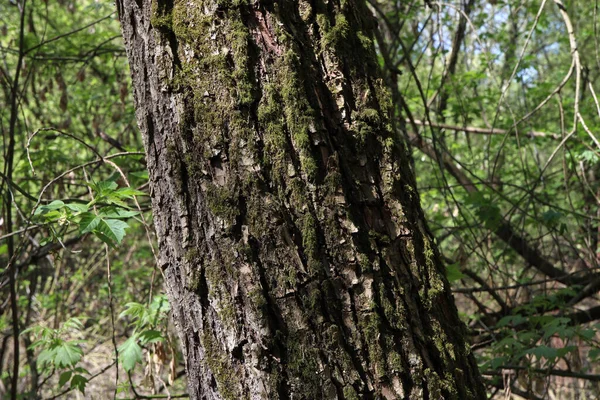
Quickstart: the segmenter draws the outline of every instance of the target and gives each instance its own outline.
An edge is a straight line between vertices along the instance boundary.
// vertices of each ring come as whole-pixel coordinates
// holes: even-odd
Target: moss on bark
[[[485,398],[473,358],[465,350],[465,338],[436,249],[424,221],[404,145],[399,134],[391,130],[389,118],[390,98],[378,76],[372,39],[373,19],[361,0],[309,1],[182,0],[143,2],[120,0],[120,11],[136,89],[138,115],[147,150],[156,223],[167,283],[186,356],[192,398],[339,398]]]

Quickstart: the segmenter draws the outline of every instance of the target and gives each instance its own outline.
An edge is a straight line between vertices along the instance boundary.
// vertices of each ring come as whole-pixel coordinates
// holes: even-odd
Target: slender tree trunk
[[[404,145],[388,125],[389,97],[376,73],[377,67],[371,36],[375,21],[361,0],[268,1],[224,0],[117,0],[132,74],[138,119],[146,147],[155,223],[159,239],[160,259],[186,362],[190,395],[194,399],[441,399],[485,399],[484,390],[444,275],[444,269],[423,217]]]

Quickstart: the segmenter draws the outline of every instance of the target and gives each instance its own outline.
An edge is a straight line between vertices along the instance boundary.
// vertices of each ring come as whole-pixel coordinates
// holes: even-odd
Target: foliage
[[[33,333],[40,338],[33,342],[29,347],[31,350],[36,349],[41,350],[37,358],[37,364],[40,368],[40,372],[48,372],[56,370],[61,371],[58,383],[60,388],[70,381],[70,388],[85,392],[85,387],[88,381],[84,374],[89,375],[89,372],[85,369],[77,366],[83,356],[83,352],[77,340],[68,340],[64,337],[71,331],[80,332],[84,327],[82,323],[76,318],[70,318],[58,329],[54,329],[38,326],[30,328],[22,332],[22,334]]]
[[[142,346],[149,344],[166,341],[163,333],[155,329],[166,321],[170,307],[166,295],[155,296],[149,306],[143,304],[132,302],[125,305],[126,309],[120,314],[120,318],[130,317],[132,320],[131,325],[135,326],[130,338],[118,348],[120,359],[125,370],[129,372],[134,368],[136,364],[142,362]]]

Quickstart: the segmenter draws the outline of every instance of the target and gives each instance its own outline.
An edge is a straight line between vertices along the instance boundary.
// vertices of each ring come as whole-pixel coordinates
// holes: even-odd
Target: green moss
[[[263,95],[258,107],[257,114],[259,122],[264,130],[264,138],[265,152],[269,156],[262,160],[263,166],[271,166],[272,173],[274,178],[282,177],[286,175],[286,155],[287,143],[285,133],[282,100],[276,84],[272,83],[267,83],[263,88]]]
[[[381,327],[381,323],[376,313],[372,312],[364,315],[359,321],[361,329],[368,347],[369,357],[372,364],[378,377],[382,377],[386,375],[386,367],[387,363],[385,361],[384,352],[380,342]]]
[[[392,242],[388,234],[384,233],[380,233],[373,230],[369,230],[369,236],[373,239],[380,245],[388,245]]]
[[[369,59],[376,59],[373,42],[371,38],[366,35],[363,32],[359,31],[357,33],[356,32],[359,43],[361,44],[362,49],[365,54],[371,54],[372,57],[369,57]]]
[[[239,388],[237,382],[238,373],[235,368],[231,365],[226,354],[224,354],[215,342],[210,333],[206,333],[202,335],[202,343],[205,349],[205,360],[217,383],[219,394],[226,400],[236,400],[240,399]]]
[[[355,389],[350,385],[345,385],[343,389],[344,399],[349,400],[359,400],[359,397]]]
[[[239,213],[239,205],[234,191],[226,187],[221,187],[209,183],[205,193],[207,204],[212,213],[216,216],[223,219],[227,224],[233,224]]]
[[[390,372],[394,374],[398,374],[402,372],[403,370],[402,359],[400,355],[395,351],[393,350],[388,353],[388,358],[387,356],[388,363],[390,370]]]
[[[454,379],[451,374],[448,373],[444,378],[440,377],[436,372],[431,370],[430,368],[426,368],[424,372],[424,377],[429,393],[429,398],[435,399],[439,398],[448,399],[458,399],[458,395],[454,381]]]
[[[369,256],[365,254],[359,253],[358,252],[358,257],[359,263],[361,270],[362,273],[367,273],[372,271],[373,269],[373,264],[369,258]]]
[[[329,25],[328,21],[324,24],[322,19],[321,22],[326,29],[325,33],[322,37],[322,48],[327,48],[332,46],[337,47],[344,45],[347,43],[350,30],[350,26],[345,16],[341,13],[337,13],[335,17],[335,22],[334,26],[327,29]]]
[[[318,247],[317,226],[314,218],[309,212],[303,216],[299,220],[302,239],[303,247],[308,258],[308,266],[314,271],[319,269],[320,264],[318,258]]]
[[[381,121],[380,115],[378,110],[371,108],[365,108],[361,110],[360,110],[358,114],[357,119],[361,120],[371,125],[376,126],[380,125]]]
[[[440,295],[445,291],[445,284],[443,278],[443,271],[439,271],[434,251],[431,243],[426,233],[423,233],[423,252],[425,260],[425,268],[427,272],[428,287],[423,286],[420,290],[420,294],[424,303],[428,309],[431,309],[437,298]]]
[[[172,31],[173,22],[173,18],[172,7],[168,1],[160,0],[153,0],[151,6],[151,17],[150,22],[152,26],[160,31]]]
[[[405,313],[404,306],[397,300],[394,305],[390,300],[390,297],[396,300],[401,298],[400,295],[393,296],[395,295],[388,296],[386,293],[386,289],[384,285],[379,285],[379,302],[384,314],[386,318],[389,322],[392,327],[396,329],[401,329],[405,328]]]
[[[320,306],[322,295],[321,289],[316,286],[312,286],[309,291],[307,295],[303,296],[303,304],[309,316],[313,317],[318,317],[320,314]]]
[[[198,43],[200,38],[209,38],[208,32],[212,20],[210,16],[204,15],[202,5],[190,5],[188,1],[177,1],[173,7],[172,16],[172,29],[178,40],[185,42],[183,43],[194,44],[201,49],[203,43]]]
[[[268,304],[265,297],[261,289],[257,287],[257,288],[252,289],[248,294],[248,296],[252,304],[256,309],[260,311],[264,311],[264,307]]]
[[[318,399],[322,398],[321,390],[323,383],[320,378],[319,365],[319,352],[316,347],[312,337],[305,332],[297,331],[289,334],[286,342],[288,365],[288,370],[289,382],[292,387],[292,392],[300,399]]]
[[[209,290],[209,294],[218,301],[217,311],[220,318],[227,327],[235,327],[237,323],[236,308],[234,301],[231,297],[231,295],[227,289],[228,278],[231,277],[233,278],[235,274],[231,269],[215,261],[211,261],[206,266],[205,272]]]
[[[232,75],[235,81],[235,87],[237,91],[237,96],[239,104],[244,105],[249,105],[254,101],[254,97],[252,93],[254,85],[251,79],[249,61],[249,50],[250,36],[248,32],[248,28],[242,22],[238,11],[236,17],[231,17],[231,28],[228,34],[228,42],[231,44],[234,64],[234,70]]]
[[[303,85],[298,76],[298,71],[303,71],[303,67],[294,50],[289,49],[284,55],[283,60],[280,70],[280,82],[282,98],[284,103],[284,111],[286,124],[294,146],[300,154],[300,162],[304,172],[310,181],[314,181],[318,170],[317,164],[313,152],[311,138],[311,128],[315,123],[312,109],[308,103]]]
[[[446,335],[442,328],[437,320],[433,320],[432,323],[433,332],[432,339],[437,349],[444,358],[448,358],[448,356],[450,360],[456,360],[456,356],[453,344],[448,340]]]

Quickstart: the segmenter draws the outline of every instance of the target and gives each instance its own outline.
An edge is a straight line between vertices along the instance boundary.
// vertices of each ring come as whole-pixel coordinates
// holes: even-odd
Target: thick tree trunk
[[[371,35],[375,22],[361,0],[268,1],[226,0],[116,0],[133,77],[138,120],[145,142],[161,263],[185,358],[192,399],[363,399],[377,398],[436,399],[484,399],[485,393],[452,298],[436,248],[426,226],[403,143],[391,130],[387,117],[389,97],[378,78]]]

